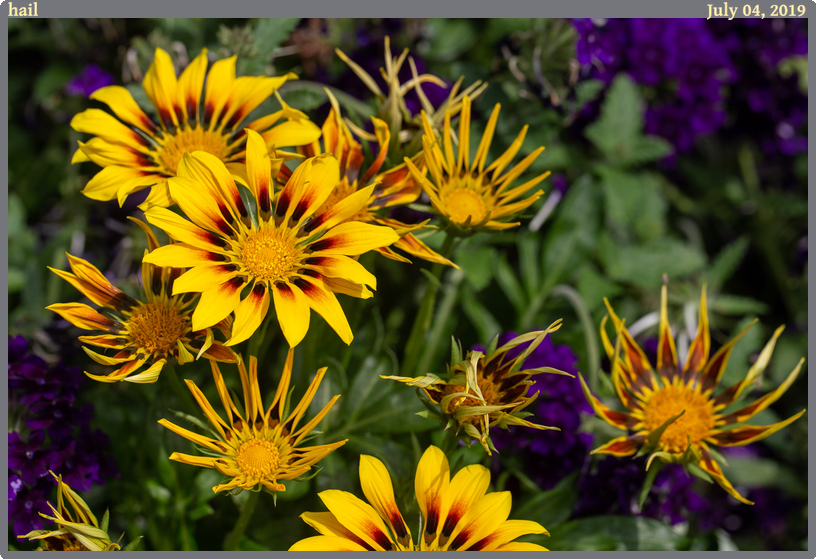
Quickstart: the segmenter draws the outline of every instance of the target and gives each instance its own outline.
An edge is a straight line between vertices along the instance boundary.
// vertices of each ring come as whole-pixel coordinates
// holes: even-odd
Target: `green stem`
[[[600,367],[600,353],[598,339],[590,313],[582,297],[574,288],[562,284],[554,287],[551,292],[553,296],[561,296],[568,300],[571,304],[578,318],[584,333],[587,351],[589,385],[591,390],[594,394],[598,394],[598,387],[599,379],[598,374]]]
[[[200,412],[200,408],[195,403],[189,391],[181,381],[173,365],[166,365],[162,370],[162,375],[165,375],[169,379],[173,389],[176,393],[187,413],[194,415],[198,414]]]
[[[455,270],[448,276],[449,280],[446,286],[444,294],[435,317],[434,323],[430,337],[427,343],[418,364],[417,369],[420,372],[428,371],[431,364],[435,356],[445,328],[447,324],[449,317],[453,310],[459,292],[459,288],[466,274],[461,270]]]
[[[526,311],[519,321],[519,330],[523,332],[528,332],[532,327],[538,313],[548,298],[553,287],[560,277],[569,259],[573,254],[573,247],[576,241],[576,236],[574,233],[569,239],[566,246],[561,252],[553,266],[545,278],[542,286],[536,294],[531,300]]]
[[[247,528],[255,507],[259,499],[261,491],[256,492],[251,492],[249,497],[245,504],[237,521],[225,544],[225,551],[237,551],[239,548],[240,540]]]
[[[414,376],[426,334],[431,322],[436,297],[439,287],[439,279],[445,266],[439,263],[434,263],[431,274],[436,281],[429,280],[407,342],[400,372],[400,376]],[[452,250],[455,238],[447,233],[439,254],[445,258],[448,258]]]
[[[447,456],[456,448],[457,444],[458,438],[455,433],[455,429],[453,427],[449,427],[445,432],[445,437],[443,440],[441,448],[442,452]]]

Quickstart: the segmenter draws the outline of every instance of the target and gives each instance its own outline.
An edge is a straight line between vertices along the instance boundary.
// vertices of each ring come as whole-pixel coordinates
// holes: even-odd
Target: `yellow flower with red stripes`
[[[503,173],[520,149],[528,128],[527,124],[504,154],[486,167],[486,160],[498,118],[500,105],[496,105],[489,119],[472,164],[470,160],[470,138],[471,98],[464,96],[459,123],[458,148],[454,154],[450,110],[446,111],[442,138],[438,139],[427,116],[424,112],[423,160],[429,171],[430,177],[425,177],[409,158],[404,159],[413,176],[429,197],[434,210],[447,222],[450,228],[466,234],[478,231],[499,231],[518,226],[518,222],[505,221],[532,205],[544,192],[540,190],[525,198],[519,199],[549,175],[548,171],[516,187],[510,188],[516,179],[531,165],[544,149],[540,147],[523,159],[507,173]]]
[[[367,503],[350,493],[337,490],[323,491],[318,495],[329,511],[320,513],[306,512],[300,517],[322,535],[299,540],[289,551],[372,551],[547,551],[541,545],[512,541],[528,534],[549,534],[539,523],[523,520],[507,520],[513,503],[510,491],[488,493],[491,472],[481,464],[463,467],[451,480],[448,459],[438,447],[431,446],[424,453],[417,467],[415,482],[416,497],[422,516],[422,533],[418,534],[415,541],[397,505],[389,472],[383,463],[375,457],[363,455],[360,459],[360,480]]]
[[[614,427],[635,431],[632,435],[618,437],[596,449],[592,453],[626,456],[653,451],[648,464],[657,458],[665,462],[681,463],[695,471],[699,468],[733,497],[746,504],[754,504],[739,494],[727,479],[715,458],[716,453],[709,445],[726,447],[746,445],[763,439],[785,427],[803,415],[805,410],[783,421],[767,426],[744,425],[730,428],[749,419],[779,399],[794,382],[801,369],[804,357],[780,386],[749,405],[733,411],[725,412],[762,373],[770,360],[775,344],[784,327],[778,328],[743,380],[714,396],[735,343],[749,330],[753,323],[722,347],[709,360],[710,340],[705,288],[701,295],[697,335],[689,347],[687,360],[681,370],[667,317],[667,285],[662,288],[656,373],[644,354],[606,300],[608,312],[601,325],[601,336],[607,353],[612,363],[612,381],[617,395],[628,412],[612,411],[592,395],[582,376],[581,381],[585,396],[598,416]],[[610,316],[618,333],[616,344],[613,348],[604,327]]]
[[[479,351],[471,351],[461,360],[461,347],[454,345],[452,362],[448,368],[448,374],[443,377],[430,373],[420,377],[382,376],[381,378],[393,380],[422,389],[428,400],[425,404],[435,409],[437,418],[445,425],[445,429],[454,428],[457,436],[462,429],[467,436],[478,441],[489,455],[496,450],[490,437],[490,427],[508,428],[511,424],[542,430],[560,430],[555,427],[540,425],[527,420],[532,414],[523,410],[535,401],[539,394],[526,395],[533,382],[529,379],[535,374],[548,373],[574,377],[568,373],[549,367],[520,370],[525,360],[546,337],[550,333],[558,330],[561,326],[560,318],[544,330],[527,333],[512,339],[497,349],[488,349],[488,356]],[[528,344],[524,351],[519,351],[519,345]]]
[[[136,300],[112,285],[98,269],[83,259],[67,254],[68,259],[73,273],[49,268],[57,275],[71,284],[94,303],[109,310],[103,315],[84,303],[59,303],[46,307],[81,329],[103,331],[102,335],[80,336],[79,340],[87,345],[118,351],[113,357],[100,354],[83,345],[83,349],[95,362],[108,366],[123,365],[108,375],[86,375],[95,380],[107,383],[123,381],[135,383],[153,383],[157,381],[164,365],[173,358],[180,364],[186,364],[200,357],[223,362],[233,362],[237,359],[231,350],[215,339],[211,328],[193,329],[190,315],[198,294],[186,293],[175,296],[171,294],[172,286],[184,270],[172,267],[158,267],[144,261],[141,270],[145,301]],[[146,255],[159,248],[159,242],[146,224],[134,218],[129,218],[142,228],[149,240]],[[226,334],[231,321],[225,320],[213,325]],[[149,367],[140,373],[134,374],[149,361]]]
[[[426,227],[427,221],[411,225],[376,213],[388,208],[413,203],[420,195],[421,189],[410,174],[406,165],[402,164],[383,173],[379,172],[386,158],[391,140],[391,136],[387,123],[372,116],[375,134],[371,135],[357,128],[357,133],[370,141],[376,141],[379,147],[376,157],[363,174],[362,165],[364,157],[362,147],[353,137],[349,128],[341,117],[339,104],[331,93],[326,89],[332,108],[322,128],[323,149],[318,141],[298,149],[309,158],[324,152],[333,154],[340,163],[340,180],[329,198],[316,212],[317,216],[366,186],[373,183],[374,189],[365,206],[347,220],[383,225],[394,229],[401,238],[390,247],[381,247],[376,250],[381,254],[396,261],[411,262],[391,248],[397,248],[411,255],[428,261],[456,267],[451,261],[435,252],[412,233]],[[286,176],[285,168],[281,168],[280,177]]]
[[[351,343],[353,335],[335,292],[362,298],[372,295],[367,287],[376,288],[376,278],[352,257],[395,242],[400,237],[390,228],[365,223],[345,221],[365,207],[374,187],[369,186],[335,204],[317,217],[313,214],[330,197],[339,179],[339,163],[330,153],[308,159],[299,165],[278,195],[273,198],[273,169],[280,168],[283,160],[270,156],[263,138],[256,132],[248,130],[246,176],[252,200],[249,208],[244,202],[230,172],[222,162],[210,154],[202,152],[183,155],[177,177],[169,180],[171,193],[190,221],[165,208],[154,207],[146,212],[146,219],[180,242],[151,252],[145,259],[153,264],[182,266],[191,268],[174,283],[174,294],[200,292],[202,296],[192,316],[193,329],[202,329],[212,326],[235,312],[235,319],[228,346],[247,340],[260,325],[272,301],[283,333],[291,347],[295,347],[308,332],[311,308],[322,316],[347,345]]]
[[[166,179],[176,176],[178,166],[185,152],[203,151],[236,168],[245,161],[246,128],[260,132],[268,147],[301,146],[319,138],[320,130],[305,114],[288,107],[258,119],[239,129],[241,123],[250,112],[256,108],[288,80],[298,78],[292,73],[279,77],[235,77],[236,56],[214,62],[208,74],[207,49],[203,50],[177,78],[171,57],[158,47],[153,62],[145,75],[142,85],[145,93],[157,111],[158,122],[147,116],[125,87],[109,86],[98,89],[89,97],[107,105],[116,117],[100,109],[92,108],[76,115],[70,123],[74,130],[95,135],[90,141],[80,143],[71,163],[91,161],[104,168],[87,183],[83,193],[90,198],[103,201],[118,199],[121,204],[129,195],[149,187],[151,191],[142,207],[171,206],[173,201]]]
[[[197,434],[164,419],[159,420],[160,424],[196,444],[201,451],[210,456],[196,456],[175,452],[168,458],[182,463],[216,470],[227,478],[212,491],[265,490],[272,493],[286,490],[281,480],[295,480],[332,451],[345,444],[346,440],[324,445],[306,447],[298,446],[314,437],[313,431],[340,396],[334,396],[314,418],[301,425],[304,416],[317,391],[326,371],[325,367],[318,371],[300,402],[293,409],[289,409],[290,385],[294,351],[289,349],[281,378],[269,409],[264,410],[258,379],[257,359],[251,355],[248,370],[240,356],[238,366],[244,397],[242,413],[232,399],[217,364],[211,362],[216,387],[227,417],[227,422],[215,411],[205,396],[193,381],[185,380],[187,385],[212,426],[211,432],[215,438]]]

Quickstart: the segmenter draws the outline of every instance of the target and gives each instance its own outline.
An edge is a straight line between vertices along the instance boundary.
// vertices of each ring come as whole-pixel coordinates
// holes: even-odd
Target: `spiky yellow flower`
[[[198,298],[196,294],[171,295],[172,285],[185,270],[171,267],[159,268],[145,261],[142,265],[142,282],[145,293],[144,301],[134,299],[112,285],[98,269],[83,259],[67,254],[72,273],[50,268],[57,275],[70,283],[94,303],[112,311],[103,315],[83,303],[61,303],[46,307],[81,329],[103,331],[102,335],[80,336],[78,340],[88,345],[118,351],[114,356],[102,355],[83,346],[83,350],[96,362],[106,366],[123,365],[108,375],[86,375],[95,380],[107,383],[123,381],[135,383],[153,383],[157,381],[164,365],[172,359],[183,365],[200,357],[223,362],[235,362],[236,358],[232,351],[214,338],[211,328],[193,329],[190,315],[192,311],[190,307]],[[159,242],[146,224],[135,218],[129,218],[142,228],[148,239],[146,255],[159,248]],[[229,328],[229,319],[213,325],[226,334]],[[148,362],[150,366],[141,373],[133,374]]]
[[[542,430],[559,430],[558,428],[538,425],[524,419],[532,414],[522,411],[538,397],[538,392],[528,397],[527,392],[533,381],[528,380],[533,374],[550,373],[572,376],[568,373],[549,367],[524,370],[519,370],[527,357],[544,339],[546,335],[560,329],[560,319],[543,331],[535,331],[517,337],[485,356],[481,351],[469,351],[464,360],[460,361],[461,349],[454,347],[454,357],[445,379],[430,373],[422,377],[383,376],[382,378],[396,380],[422,389],[433,406],[438,406],[438,418],[449,428],[455,428],[457,435],[462,428],[468,436],[479,441],[489,454],[495,449],[489,435],[489,429],[496,426],[506,428],[511,425],[519,425]],[[530,341],[527,348],[516,356],[511,358],[514,348]]]
[[[428,195],[435,210],[448,224],[451,228],[465,234],[477,231],[498,231],[515,227],[520,223],[505,221],[531,205],[544,193],[540,190],[525,198],[519,199],[551,173],[546,172],[517,187],[511,188],[512,184],[534,161],[545,148],[540,147],[522,160],[509,171],[502,174],[521,148],[528,126],[526,125],[505,153],[485,168],[486,160],[498,117],[500,105],[495,106],[480,142],[472,164],[470,160],[470,134],[471,100],[466,96],[463,100],[459,123],[458,150],[454,153],[451,125],[451,112],[446,110],[442,138],[437,139],[427,115],[423,114],[424,129],[423,144],[424,162],[431,176],[427,178],[408,158],[404,159],[414,178]]]
[[[331,195],[315,213],[316,218],[339,202],[372,183],[374,189],[365,206],[347,220],[383,225],[394,229],[401,238],[391,246],[424,260],[456,267],[451,261],[437,254],[411,232],[424,228],[427,222],[413,225],[403,223],[395,219],[379,215],[378,211],[415,202],[422,190],[411,176],[404,163],[383,173],[379,173],[387,154],[391,136],[385,121],[372,117],[375,133],[372,137],[358,128],[357,133],[378,143],[379,151],[376,158],[361,176],[361,167],[364,159],[362,147],[354,138],[341,116],[339,105],[333,95],[327,90],[332,108],[322,128],[323,151],[333,154],[340,163],[340,180]],[[398,261],[409,262],[409,260],[395,252],[391,247],[381,247],[376,250],[385,256]],[[299,149],[309,157],[321,154],[321,147],[318,141]],[[280,177],[285,174],[282,167]]]
[[[376,288],[376,278],[352,257],[395,242],[399,238],[393,229],[366,223],[344,221],[364,208],[373,190],[372,185],[335,204],[318,216],[313,215],[329,198],[339,180],[339,161],[329,154],[309,159],[300,164],[274,199],[272,169],[280,168],[283,160],[271,157],[261,136],[249,129],[246,172],[252,199],[248,208],[224,163],[204,151],[184,155],[176,177],[168,180],[173,197],[191,222],[165,208],[152,208],[146,212],[146,219],[180,243],[160,248],[147,256],[145,261],[160,265],[192,267],[174,283],[173,294],[202,292],[201,300],[192,316],[193,328],[204,329],[236,312],[229,346],[250,338],[267,314],[271,298],[283,333],[291,347],[296,346],[308,332],[311,308],[320,314],[348,345],[354,337],[335,293],[342,293],[363,298],[371,295],[366,286]]]
[[[288,80],[298,78],[293,73],[279,77],[235,77],[236,56],[215,62],[209,72],[206,48],[177,78],[171,58],[164,50],[157,47],[154,60],[143,79],[143,90],[158,112],[158,123],[148,117],[138,105],[128,90],[120,86],[106,86],[94,92],[90,97],[106,104],[119,119],[100,109],[89,109],[72,118],[71,125],[75,130],[95,135],[89,142],[80,143],[71,163],[91,161],[104,168],[89,181],[83,192],[89,198],[106,201],[118,198],[120,204],[131,194],[152,186],[142,207],[169,206],[174,202],[167,184],[167,178],[176,176],[179,163],[185,152],[204,151],[233,167],[244,162],[246,135],[243,128],[238,128],[243,119]],[[287,108],[249,123],[246,127],[261,133],[268,147],[297,146],[312,142],[319,136],[320,130],[304,113]]]
[[[631,435],[618,437],[596,449],[592,453],[630,456],[638,452],[654,451],[649,460],[649,466],[653,459],[684,464],[693,471],[701,469],[733,497],[746,504],[754,504],[739,494],[725,477],[709,445],[728,447],[746,445],[763,439],[785,427],[803,415],[804,410],[788,419],[769,426],[744,425],[728,428],[749,419],[776,401],[793,383],[800,371],[804,358],[778,388],[745,407],[725,413],[725,409],[732,405],[766,368],[783,327],[778,328],[742,381],[714,395],[736,341],[746,333],[753,323],[722,347],[709,359],[710,341],[705,288],[701,295],[698,330],[689,350],[685,364],[680,368],[667,316],[667,288],[664,284],[662,291],[657,367],[656,374],[644,354],[605,299],[609,314],[601,323],[601,336],[607,353],[612,363],[612,381],[616,392],[627,412],[612,411],[592,395],[582,377],[581,381],[585,396],[599,417],[618,429],[636,431]],[[604,328],[610,315],[618,334],[616,345],[612,346]]]
[[[325,445],[297,447],[313,436],[312,431],[329,411],[340,396],[334,396],[315,417],[301,426],[301,422],[326,372],[326,367],[319,370],[299,404],[293,409],[289,409],[290,385],[294,350],[289,349],[282,376],[271,404],[265,413],[258,381],[257,359],[251,356],[248,369],[239,357],[238,366],[244,395],[243,414],[232,400],[218,366],[211,362],[214,380],[228,420],[223,420],[193,381],[185,380],[187,385],[212,426],[211,432],[216,438],[200,435],[163,419],[159,420],[160,424],[196,444],[209,457],[172,453],[170,460],[201,467],[215,469],[229,479],[213,488],[214,492],[238,490],[266,490],[270,492],[285,491],[285,487],[280,481],[298,478],[333,450],[343,445],[346,440]]]
[[[405,152],[412,154],[419,149],[423,126],[423,118],[418,115],[411,115],[404,100],[405,95],[413,89],[416,91],[422,107],[434,130],[439,130],[446,110],[455,116],[462,109],[462,100],[466,95],[475,100],[488,86],[479,79],[460,93],[459,89],[464,79],[464,75],[453,85],[447,99],[438,107],[433,107],[422,90],[422,83],[432,83],[440,87],[446,87],[445,81],[431,74],[418,74],[412,57],[407,56],[409,52],[407,48],[396,59],[391,55],[390,36],[384,38],[384,56],[385,68],[379,68],[387,87],[387,93],[382,92],[374,79],[362,68],[339,49],[335,49],[336,53],[364,83],[375,96],[379,105],[376,115],[385,122],[395,140],[387,150],[393,155],[400,152],[400,146],[407,144]],[[404,83],[400,83],[399,74],[407,57],[412,71],[412,79]]]
[[[107,532],[108,528],[108,517],[107,512],[100,524],[83,499],[62,481],[62,477],[50,472],[57,481],[58,486],[57,503],[56,509],[49,501],[48,505],[53,513],[53,517],[40,513],[42,517],[57,524],[57,530],[37,530],[18,537],[33,540],[42,540],[42,547],[38,550],[49,551],[109,551],[122,549],[118,543],[112,542]],[[125,550],[133,548],[141,538],[129,543]],[[71,507],[73,514],[66,505],[66,501]]]
[[[510,491],[487,493],[490,482],[490,471],[480,464],[464,467],[451,480],[448,459],[438,447],[430,446],[423,455],[417,467],[415,482],[416,497],[422,516],[422,532],[415,541],[396,503],[390,475],[384,464],[375,457],[363,455],[360,459],[360,482],[368,503],[347,492],[336,490],[323,491],[318,495],[330,512],[319,513],[306,512],[300,517],[322,535],[299,540],[289,551],[321,551],[325,550],[378,551],[547,551],[541,546],[531,543],[513,542],[516,538],[530,534],[549,534],[539,523],[523,520],[507,520],[513,503]]]

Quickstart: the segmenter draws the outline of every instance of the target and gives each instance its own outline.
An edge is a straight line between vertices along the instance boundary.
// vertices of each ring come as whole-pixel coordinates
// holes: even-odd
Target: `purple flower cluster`
[[[688,151],[699,136],[713,134],[727,121],[724,106],[723,86],[732,80],[734,73],[726,47],[712,32],[704,19],[626,19],[592,20],[584,19],[573,22],[579,36],[576,46],[576,54],[580,63],[590,66],[588,74],[609,84],[618,72],[627,72],[635,82],[645,87],[648,106],[645,117],[647,133],[660,136],[669,141],[681,152]]]
[[[749,18],[730,21],[711,20],[710,25],[713,32],[725,47],[734,65],[739,86],[730,93],[729,110],[735,114],[739,129],[734,131],[754,138],[767,154],[793,155],[807,151],[807,136],[806,127],[808,102],[806,94],[800,90],[796,74],[786,77],[780,74],[779,63],[785,59],[795,56],[807,56],[807,27],[805,21],[797,19],[780,19],[758,20]]]
[[[103,87],[115,84],[115,78],[110,74],[94,64],[89,64],[78,74],[72,77],[66,84],[64,90],[67,95],[88,97],[97,90]]]
[[[46,502],[55,484],[48,470],[62,475],[65,482],[77,491],[89,491],[93,484],[104,484],[106,478],[118,476],[118,472],[112,457],[104,452],[110,442],[105,434],[89,427],[93,409],[91,405],[75,406],[76,395],[84,378],[80,368],[65,366],[62,362],[51,368],[43,359],[28,352],[28,344],[22,336],[9,337],[9,357],[8,372],[10,427],[8,438],[9,452],[9,523],[13,522],[15,535],[21,535],[43,527],[38,512],[49,512]]]
[[[684,521],[688,518],[689,513],[700,513],[706,511],[706,502],[692,487],[695,479],[679,465],[665,465],[656,476],[653,485],[640,513],[637,513],[637,503],[646,475],[645,467],[647,458],[619,458],[610,456],[600,459],[589,472],[579,480],[578,489],[579,498],[574,511],[574,517],[595,516],[609,514],[627,515],[634,514],[657,519],[674,525]]]
[[[519,458],[526,467],[526,474],[543,489],[550,489],[567,476],[581,469],[588,455],[592,442],[592,435],[579,432],[582,414],[592,414],[592,410],[583,395],[578,379],[546,373],[532,376],[534,383],[527,394],[539,393],[538,399],[526,410],[535,413],[529,420],[542,425],[558,427],[562,431],[542,431],[522,428],[500,429],[491,430],[491,436],[498,451]],[[576,375],[576,365],[578,358],[568,345],[554,345],[549,335],[526,359],[523,368],[527,369],[548,366]],[[516,333],[507,333],[499,337],[499,346],[516,337]],[[528,345],[524,344],[511,351],[510,356],[518,355]]]

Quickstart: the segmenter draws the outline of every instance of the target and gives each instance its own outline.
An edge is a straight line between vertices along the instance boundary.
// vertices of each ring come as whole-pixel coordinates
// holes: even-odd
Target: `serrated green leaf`
[[[594,79],[590,79],[579,82],[575,87],[576,107],[576,111],[580,111],[586,104],[596,99],[604,87],[604,83],[600,80]]]
[[[301,18],[264,18],[259,20],[253,32],[254,44],[255,48],[261,53],[264,58],[268,58],[272,51],[281,45],[289,36],[292,30],[296,27]]]
[[[135,551],[139,544],[143,538],[143,536],[138,536],[129,542],[122,550],[125,551]]]
[[[713,260],[705,274],[706,280],[711,290],[716,290],[726,282],[733,274],[740,264],[749,246],[749,240],[747,236],[743,236],[738,239],[721,250]]]
[[[613,161],[628,156],[632,151],[634,141],[640,134],[643,124],[643,102],[636,84],[626,74],[622,73],[615,78],[608,90],[598,119],[586,128],[585,135],[608,159]]]
[[[465,272],[467,280],[477,293],[489,285],[493,277],[493,263],[497,257],[497,252],[494,247],[482,245],[474,245],[474,243],[465,243],[457,249],[456,262]]]

